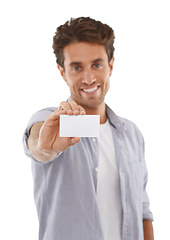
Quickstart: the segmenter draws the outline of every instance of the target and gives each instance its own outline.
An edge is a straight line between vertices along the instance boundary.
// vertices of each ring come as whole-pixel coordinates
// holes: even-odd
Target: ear
[[[109,63],[110,71],[110,77],[112,74],[113,68],[114,58],[112,58]]]
[[[63,67],[61,65],[57,64],[57,66],[59,70],[61,75],[65,82],[67,82],[65,75],[65,71]]]

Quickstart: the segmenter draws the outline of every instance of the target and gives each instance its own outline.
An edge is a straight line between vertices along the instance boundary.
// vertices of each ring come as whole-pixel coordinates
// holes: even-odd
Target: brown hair
[[[54,53],[56,57],[56,61],[60,66],[64,67],[63,50],[65,46],[70,44],[74,42],[87,42],[100,44],[104,46],[106,50],[106,52],[108,56],[108,60],[110,61],[114,54],[114,50],[115,50],[113,45],[114,41],[115,38],[113,29],[106,24],[104,24],[89,17],[81,17],[79,18],[75,18],[77,19],[72,18],[63,25],[62,25],[58,27],[54,37],[53,38],[53,45]]]

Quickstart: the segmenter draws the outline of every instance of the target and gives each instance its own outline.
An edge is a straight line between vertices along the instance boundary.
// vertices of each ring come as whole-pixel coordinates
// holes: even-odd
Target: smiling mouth
[[[99,86],[96,86],[96,87],[88,89],[82,89],[82,91],[87,93],[91,93],[97,90]]]

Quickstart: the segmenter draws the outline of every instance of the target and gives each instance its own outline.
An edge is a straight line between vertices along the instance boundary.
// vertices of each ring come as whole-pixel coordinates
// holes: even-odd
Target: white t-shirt
[[[100,125],[100,136],[98,140],[99,144],[99,165],[97,171],[98,171],[97,178],[97,198],[99,209],[105,240],[121,240],[122,211],[120,189],[119,176],[116,159],[115,152],[114,143],[111,128],[109,121],[107,119],[106,123]]]

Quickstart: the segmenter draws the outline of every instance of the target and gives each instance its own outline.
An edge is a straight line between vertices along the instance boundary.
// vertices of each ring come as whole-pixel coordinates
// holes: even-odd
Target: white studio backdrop
[[[15,239],[20,240],[38,240],[38,221],[33,198],[33,183],[31,171],[31,161],[24,154],[22,146],[22,135],[29,119],[34,112],[47,106],[57,106],[61,101],[66,100],[69,95],[69,90],[59,74],[52,48],[52,38],[57,27],[72,17],[89,16],[108,24],[114,29],[116,37],[115,44],[115,57],[114,70],[111,79],[111,86],[106,99],[109,106],[119,115],[135,122],[145,137],[146,159],[149,175],[149,180],[147,189],[150,199],[152,211],[154,215],[154,225],[155,239],[165,239],[170,236],[168,226],[170,210],[170,200],[169,187],[170,179],[169,168],[170,154],[169,147],[170,123],[169,105],[170,101],[169,88],[170,73],[169,69],[170,61],[170,38],[169,31],[170,27],[169,2],[165,0],[148,0],[140,1],[136,0],[108,1],[57,1],[31,0],[27,1],[13,0],[0,2],[0,54],[1,68],[0,72],[1,86],[1,99],[0,138],[1,156],[0,187],[1,191],[0,204],[0,239],[7,240]]]

